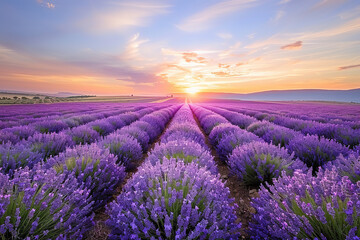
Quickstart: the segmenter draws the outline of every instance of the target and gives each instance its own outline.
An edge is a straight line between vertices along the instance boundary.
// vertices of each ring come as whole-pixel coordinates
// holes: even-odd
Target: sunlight
[[[186,89],[185,90],[186,93],[194,95],[195,94],[199,92],[199,89],[196,87],[190,87]]]

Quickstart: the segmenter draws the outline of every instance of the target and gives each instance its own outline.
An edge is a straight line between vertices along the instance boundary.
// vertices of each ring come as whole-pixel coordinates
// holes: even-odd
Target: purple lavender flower
[[[156,145],[147,158],[146,161],[149,161],[152,165],[156,165],[157,162],[162,162],[164,157],[168,159],[172,159],[181,160],[187,164],[193,162],[197,163],[201,167],[206,169],[212,173],[217,175],[217,168],[215,164],[213,156],[204,148],[199,144],[195,142],[191,141],[181,140],[176,141],[171,141],[166,143],[162,143],[158,145]]]
[[[27,125],[23,125],[25,126],[18,126],[10,128],[5,129],[1,131],[1,134],[6,131],[8,131],[19,137],[20,140],[26,139],[34,134],[36,131],[34,127]]]
[[[272,184],[274,178],[278,178],[284,170],[290,174],[296,169],[307,170],[307,167],[299,160],[294,160],[293,155],[289,155],[286,149],[274,146],[267,143],[254,141],[238,147],[234,149],[227,162],[231,173],[236,175],[240,179],[248,186],[257,187],[264,183]]]
[[[110,217],[106,224],[112,229],[109,239],[122,239],[130,237],[134,239],[205,239],[209,238],[214,239],[227,239],[238,237],[233,233],[238,229],[239,225],[235,224],[236,216],[234,212],[236,205],[232,207],[232,201],[229,197],[229,191],[219,179],[203,168],[198,168],[195,163],[184,164],[184,162],[165,158],[162,163],[158,162],[154,167],[152,164],[144,164],[134,176],[128,182],[124,187],[123,192],[118,196],[117,200],[111,203],[107,210]]]
[[[125,177],[125,168],[121,165],[117,165],[117,157],[110,153],[108,149],[100,149],[97,145],[94,144],[90,145],[77,146],[72,149],[68,149],[56,157],[48,160],[46,165],[55,169],[58,173],[71,174],[73,173],[77,179],[80,186],[84,186],[91,191],[90,193],[94,201],[95,201],[94,208],[97,208],[105,204],[106,202],[113,193],[116,187],[122,182]]]
[[[65,150],[66,148],[74,145],[74,143],[71,138],[71,137],[62,132],[58,133],[54,133],[44,134],[38,133],[29,138],[28,141],[33,152],[37,152],[42,154],[43,158],[44,159],[45,159],[51,156],[54,156]]]
[[[109,123],[113,125],[114,129],[119,129],[127,125],[124,120],[124,116],[120,115],[116,116],[109,117],[106,119]]]
[[[237,146],[240,146],[247,143],[254,141],[262,142],[264,141],[254,134],[246,131],[244,130],[238,130],[240,131],[233,132],[221,138],[216,148],[217,151],[220,156],[221,159],[225,161],[227,158]]]
[[[92,128],[90,126],[84,125],[80,125],[82,126],[75,127],[68,131],[68,135],[70,135],[75,143],[76,144],[87,144],[92,143],[100,139],[100,134]]]
[[[116,131],[117,134],[122,135],[127,135],[132,137],[136,139],[140,144],[142,146],[143,152],[146,152],[147,149],[150,141],[149,135],[144,131],[139,128],[131,126],[127,126]]]
[[[343,146],[335,141],[326,139],[322,137],[320,139],[315,135],[309,135],[305,136],[299,136],[291,140],[290,141],[287,147],[290,152],[294,152],[296,157],[303,161],[309,167],[313,167],[314,171],[317,171],[318,167],[321,166],[327,162],[335,160],[338,155],[342,154],[346,157],[351,152],[348,148]]]
[[[55,132],[59,132],[64,129],[68,128],[68,125],[63,122],[59,120],[45,120],[43,121],[34,123],[34,125],[35,129],[41,133],[48,133]]]
[[[273,186],[269,186],[270,190],[262,186],[259,192],[260,197],[252,199],[252,206],[255,208],[256,212],[250,224],[249,232],[253,239],[357,239],[360,235],[360,223],[359,219],[360,205],[359,199],[360,189],[360,184],[355,184],[351,182],[347,176],[341,178],[335,168],[332,170],[319,171],[318,176],[312,176],[312,172],[305,173],[296,171],[293,176],[287,176],[284,172],[283,176],[274,181]]]
[[[223,123],[213,128],[209,135],[210,142],[213,146],[217,147],[217,146],[223,137],[229,134],[236,132],[240,132],[241,130],[240,128],[230,123]]]
[[[128,135],[120,135],[116,133],[112,133],[98,143],[100,147],[104,147],[109,149],[110,153],[114,154],[117,158],[117,164],[123,164],[126,168],[126,170],[130,170],[137,166],[137,162],[142,158],[142,150],[141,146],[136,139]]]
[[[89,126],[96,131],[102,136],[104,136],[114,131],[115,129],[113,125],[106,120],[108,119],[100,119],[102,120],[97,120],[93,122],[88,123],[87,126]]]
[[[204,130],[207,135],[212,131],[212,129],[222,123],[228,123],[228,122],[225,118],[218,115],[212,114],[214,115],[209,115],[205,117],[200,121],[201,125],[202,126]]]
[[[328,169],[330,170],[334,167],[338,172],[340,176],[348,176],[350,180],[354,183],[360,181],[360,156],[357,154],[351,154],[347,157],[342,156],[344,155],[339,155],[335,160],[328,163],[324,165],[324,169]]]
[[[138,128],[143,131],[147,133],[150,139],[150,142],[154,141],[159,134],[149,123],[141,120],[139,120],[131,124],[131,127],[135,127]]]
[[[42,161],[42,157],[40,153],[32,152],[30,148],[26,145],[22,143],[19,143],[15,145],[8,143],[0,145],[0,172],[7,174],[11,177],[13,176],[15,170],[22,167],[22,168],[27,166],[31,168],[38,162]]]
[[[9,142],[13,144],[15,144],[20,141],[20,138],[18,136],[13,133],[9,131],[5,131],[3,129],[0,133],[0,144],[8,143]]]
[[[2,186],[0,190],[0,238],[5,239],[55,239],[61,236],[68,239],[81,239],[85,234],[93,225],[93,215],[91,211],[92,204],[89,192],[86,188],[79,188],[75,177],[71,175],[59,174],[53,169],[46,170],[40,165],[36,165],[32,171],[27,168],[16,171],[13,179],[10,180],[7,176],[0,173],[0,185]]]
[[[197,125],[178,123],[173,123],[167,130],[164,134],[161,139],[161,142],[167,142],[175,140],[181,140],[179,139],[194,141],[202,145],[202,146],[206,146],[205,141],[205,137]]]

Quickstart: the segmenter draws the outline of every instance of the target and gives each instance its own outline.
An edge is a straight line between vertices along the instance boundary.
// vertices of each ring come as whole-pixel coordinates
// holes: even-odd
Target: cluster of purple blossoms
[[[72,137],[72,139],[76,145],[81,144],[89,144],[94,142],[100,139],[100,134],[92,128],[90,126],[84,125],[80,125],[82,126],[74,127],[66,133]]]
[[[214,115],[209,115],[203,118],[201,122],[201,125],[207,135],[209,135],[212,130],[217,126],[223,123],[228,123],[228,121],[223,117],[222,116],[213,114]]]
[[[62,121],[60,120],[52,120],[48,119],[50,120],[39,121],[41,122],[35,122],[33,125],[36,130],[41,133],[45,133],[60,132],[60,131],[65,129],[68,128],[68,125]]]
[[[292,139],[303,136],[301,133],[285,127],[279,126],[271,123],[269,122],[264,121],[260,122],[255,122],[248,127],[247,130],[251,132],[265,140],[266,142],[283,147],[287,146]]]
[[[30,137],[29,137],[28,141],[30,145],[30,147],[33,152],[37,152],[41,154],[44,160],[45,159],[46,159],[50,157],[50,156],[54,156],[65,150],[68,147],[70,147],[74,145],[74,143],[69,135],[68,135],[63,132],[59,132],[61,133],[51,133],[45,134],[37,133]]]
[[[156,139],[159,134],[149,123],[141,120],[138,120],[131,124],[132,127],[135,127],[147,133],[149,137],[150,142],[152,142]]]
[[[250,225],[249,233],[253,239],[319,239],[360,240],[360,182],[352,183],[347,176],[341,177],[335,169],[331,170],[319,171],[316,177],[312,176],[312,172],[304,173],[296,171],[292,177],[285,174],[274,182],[268,189],[262,186],[259,192],[259,198],[252,199],[252,206],[255,208],[256,212]]]
[[[236,132],[240,132],[241,130],[239,127],[234,125],[230,123],[223,123],[213,128],[209,135],[209,139],[211,144],[216,147],[222,139],[224,137],[228,135]]]
[[[235,211],[236,205],[231,206],[233,201],[229,199],[229,191],[221,180],[213,175],[204,168],[200,168],[194,163],[185,164],[184,162],[171,159],[164,158],[162,163],[158,162],[153,166],[152,164],[144,164],[134,176],[128,182],[125,186],[123,191],[118,197],[116,201],[111,203],[107,210],[110,217],[107,223],[112,229],[109,239],[122,239],[126,238],[139,239],[236,239],[238,236],[234,234],[239,226],[234,223],[236,218]]]
[[[199,144],[193,141],[185,140],[177,140],[173,141],[170,141],[166,143],[162,143],[158,145],[156,145],[149,155],[146,160],[155,166],[157,162],[162,163],[164,157],[168,159],[173,159],[180,160],[187,164],[193,162],[197,163],[199,167],[204,168],[211,172],[211,173],[216,175],[218,173],[217,168],[212,155],[204,148]]]
[[[3,136],[3,134],[6,134],[6,132],[10,133],[10,135],[14,135],[17,137],[15,138],[11,138],[10,142],[15,143],[21,140],[25,140],[29,138],[28,137],[32,136],[36,131],[34,127],[29,125],[26,125],[22,126],[17,126],[10,128],[4,129],[0,131],[0,134],[2,137],[0,137],[0,142],[2,142]],[[7,142],[6,140],[5,142]]]
[[[334,160],[341,154],[347,157],[351,151],[346,147],[338,143],[333,140],[329,140],[322,137],[319,137],[315,135],[308,135],[306,136],[300,136],[293,139],[289,143],[287,147],[290,152],[294,152],[296,157],[303,161],[308,167],[312,167],[315,172],[321,166],[330,161]]]
[[[89,189],[92,197],[95,202],[93,207],[96,208],[103,206],[109,198],[114,193],[115,189],[125,178],[125,168],[121,165],[117,165],[117,157],[110,153],[108,149],[101,149],[96,143],[91,145],[79,145],[72,149],[68,149],[54,158],[49,159],[46,164],[47,168],[54,168],[58,174],[74,175],[77,178],[79,186],[84,186]]]
[[[232,153],[228,158],[227,163],[231,172],[240,179],[248,186],[254,187],[258,188],[261,184],[272,184],[274,178],[278,178],[284,170],[291,175],[295,169],[300,169],[303,171],[307,171],[306,165],[301,161],[297,159],[295,160],[293,156],[288,154],[287,150],[264,142],[253,141],[247,144],[235,148]]]
[[[202,133],[199,128],[196,124],[181,123],[181,122],[177,123],[177,122],[172,124],[164,134],[161,139],[161,142],[165,143],[166,142],[182,139],[182,140],[186,140],[193,141],[198,143],[204,147],[206,147],[205,138],[205,137]]]
[[[0,144],[0,172],[7,174],[12,177],[16,169],[23,168],[27,166],[31,168],[37,163],[43,159],[40,153],[34,152],[25,144],[21,143],[14,145],[10,143]]]
[[[100,119],[102,120],[97,120],[93,122],[88,123],[87,126],[89,126],[96,131],[102,136],[108,135],[109,134],[115,130],[114,126],[105,119]]]
[[[32,170],[25,168],[15,172],[13,179],[9,179],[7,175],[0,174],[0,239],[82,239],[87,231],[93,226],[93,215],[91,214],[92,204],[91,198],[87,189],[79,186],[75,177],[71,175],[57,174],[54,169],[45,169],[39,164]]]
[[[253,117],[248,116],[240,113],[238,113],[224,109],[219,108],[215,107],[207,106],[203,106],[210,110],[224,117],[233,124],[243,129],[245,129],[252,123],[257,121],[257,119]]]
[[[142,155],[142,150],[141,146],[136,139],[128,135],[121,135],[116,133],[112,133],[99,142],[98,143],[100,147],[104,147],[109,149],[110,153],[114,154],[117,158],[117,163],[125,166],[126,170],[131,170],[137,166],[137,162],[141,159]]]
[[[120,129],[115,132],[115,134],[122,135],[127,135],[127,136],[135,138],[138,141],[142,148],[143,152],[146,152],[148,145],[150,141],[149,135],[144,131],[137,127],[132,126],[132,124],[129,126],[127,126]]]
[[[337,172],[338,172],[340,176],[348,176],[350,180],[354,183],[360,181],[360,158],[359,154],[354,153],[356,154],[350,154],[347,158],[342,155],[338,156],[335,160],[328,163],[324,165],[324,169],[328,169],[330,170],[334,168],[334,166]]]
[[[241,146],[247,143],[255,141],[259,142],[263,142],[264,141],[254,134],[244,130],[239,129],[239,130],[223,136],[216,147],[216,149],[220,157],[223,161],[225,161],[236,147]]]

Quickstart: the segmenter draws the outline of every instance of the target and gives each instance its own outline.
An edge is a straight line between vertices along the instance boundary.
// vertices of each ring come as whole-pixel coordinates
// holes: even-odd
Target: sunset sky
[[[245,93],[270,90],[295,89],[343,89],[360,88],[360,0],[354,0],[191,0],[145,0],[141,1],[93,0],[0,0],[0,89],[54,93],[63,92],[104,95],[137,94],[164,94],[176,92],[224,92]]]

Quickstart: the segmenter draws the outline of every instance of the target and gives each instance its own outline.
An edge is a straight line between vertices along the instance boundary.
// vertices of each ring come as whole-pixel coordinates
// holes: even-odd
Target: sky
[[[104,0],[0,0],[0,89],[21,91],[54,93],[65,92],[102,95],[191,93],[200,92],[221,92],[244,93],[272,90],[299,89],[345,89],[360,88],[360,0],[221,0],[134,0],[128,1]]]

